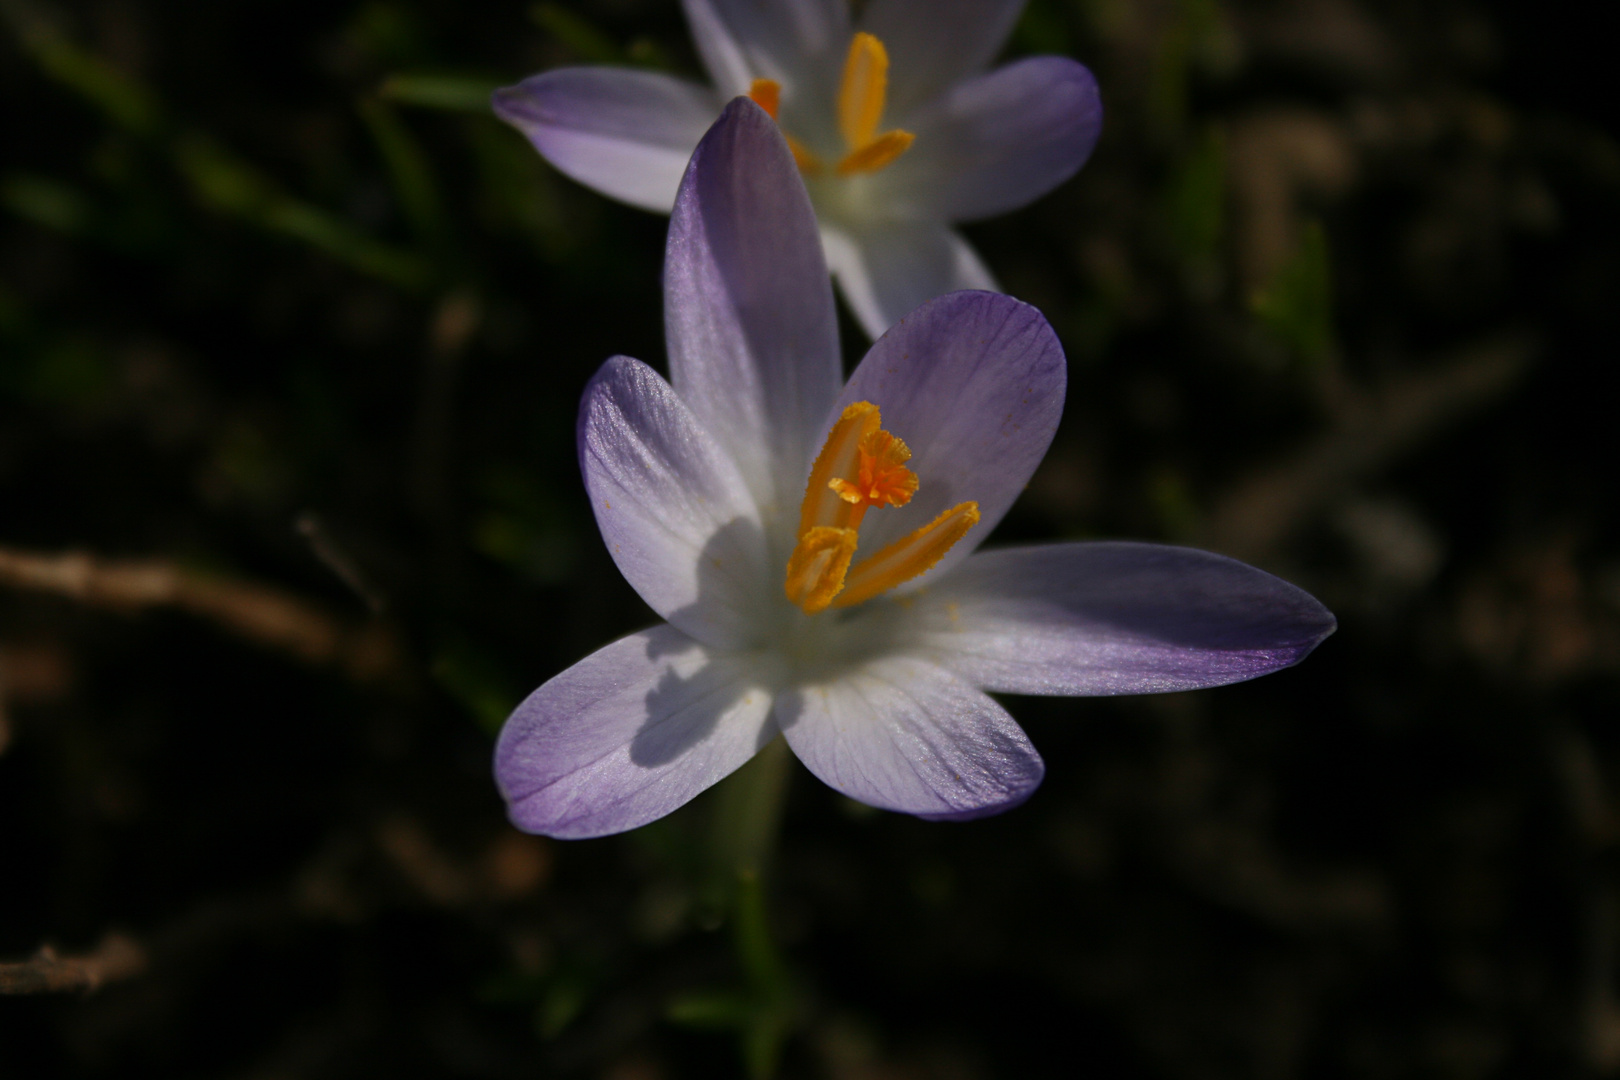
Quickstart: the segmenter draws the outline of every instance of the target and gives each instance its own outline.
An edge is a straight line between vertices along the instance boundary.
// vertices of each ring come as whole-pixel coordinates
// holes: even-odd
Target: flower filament
[[[833,168],[839,177],[878,171],[890,165],[908,149],[916,136],[900,129],[879,132],[887,94],[888,55],[881,41],[872,34],[861,32],[855,34],[846,59],[837,100],[838,127],[847,151]],[[774,119],[779,117],[781,85],[770,79],[754,79],[748,95]],[[802,173],[815,176],[825,168],[817,155],[789,133],[786,140]]]
[[[801,511],[797,545],[789,560],[784,587],[788,598],[807,614],[859,604],[927,571],[980,519],[977,502],[964,502],[945,511],[931,522],[851,567],[861,523],[869,508],[906,505],[918,489],[919,479],[906,465],[912,454],[904,442],[882,428],[879,408],[865,401],[849,405],[834,425],[812,467]]]

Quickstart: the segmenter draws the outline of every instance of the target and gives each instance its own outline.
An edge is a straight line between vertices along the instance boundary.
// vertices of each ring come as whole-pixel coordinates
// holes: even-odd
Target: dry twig
[[[356,679],[369,682],[396,673],[400,666],[397,644],[392,634],[376,624],[355,627],[311,602],[270,587],[190,571],[160,560],[101,560],[85,553],[39,554],[0,548],[0,585],[61,595],[95,606],[131,612],[149,608],[175,608],[211,622],[249,641],[291,655],[310,664],[340,666]]]
[[[1443,426],[1492,401],[1509,388],[1532,356],[1534,342],[1522,337],[1509,337],[1477,346],[1439,370],[1406,376],[1367,404],[1347,406],[1333,427],[1289,461],[1245,481],[1218,501],[1199,541],[1229,555],[1251,560],[1264,559],[1297,528],[1348,487],[1383,468]]]
[[[32,958],[20,962],[0,963],[0,994],[18,995],[76,991],[91,992],[108,983],[130,978],[140,973],[146,967],[146,954],[136,942],[120,934],[109,933],[92,953],[81,956],[60,956],[49,946],[42,946]]]

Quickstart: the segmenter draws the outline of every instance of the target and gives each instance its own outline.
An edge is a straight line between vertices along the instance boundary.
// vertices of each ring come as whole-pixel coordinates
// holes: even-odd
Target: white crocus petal
[[[825,256],[844,296],[866,333],[874,339],[928,299],[958,290],[1001,291],[993,277],[969,243],[945,223],[924,220],[868,223],[855,227],[823,223],[821,233]]]
[[[618,356],[608,361],[587,387],[581,407],[579,448],[586,487],[602,534],[621,573],[654,610],[692,636],[710,645],[736,648],[752,644],[758,632],[761,583],[768,578],[765,542],[757,508],[745,482],[728,454],[661,377],[640,361]]]
[[[692,150],[712,123],[723,99],[708,87],[655,73],[615,67],[578,67],[553,70],[495,92],[491,103],[497,115],[523,132],[546,159],[566,175],[605,194],[644,209],[668,214]]]
[[[495,773],[513,822],[525,830],[563,838],[595,837],[625,831],[662,817],[741,766],[777,734],[768,714],[772,700],[771,665],[759,656],[717,654],[667,624],[614,642],[544,684],[519,706],[502,731],[496,750]]]
[[[847,48],[850,32],[847,0],[683,0],[683,5],[699,54],[716,84],[726,96],[746,95],[754,78],[770,78],[782,84],[787,91],[825,90],[825,70],[842,59],[841,49]]]
[[[1263,571],[1213,553],[1188,548],[1132,542],[1090,542],[1006,549],[977,553],[934,586],[883,613],[907,648],[921,649],[978,686],[1001,692],[1098,696],[1179,691],[1229,684],[1269,673],[1299,662],[1336,628],[1334,616],[1308,593]]]
[[[962,222],[1000,214],[1027,204],[1072,176],[1089,157],[1101,132],[1103,109],[1096,80],[1085,66],[1062,56],[1030,57],[955,84],[907,120],[917,137],[911,148],[892,165],[871,178],[869,199],[893,215]]]
[[[928,100],[957,80],[982,70],[999,52],[1012,31],[1026,0],[870,0],[863,12],[860,29],[873,34],[885,43],[890,58],[889,113],[899,123],[910,110]]]
[[[982,692],[930,662],[909,656],[891,656],[822,682],[808,682],[778,695],[773,714],[795,754],[821,781],[850,797],[873,806],[929,817],[971,817],[996,812],[1026,800],[1040,782],[1045,766],[1022,730],[1004,709]]]
[[[672,384],[694,413],[732,453],[768,522],[792,518],[802,500],[806,467],[816,448],[813,442],[841,386],[841,363],[831,286],[818,239],[814,212],[781,132],[767,114],[749,99],[733,100],[694,153],[672,215],[665,261],[665,319]]]

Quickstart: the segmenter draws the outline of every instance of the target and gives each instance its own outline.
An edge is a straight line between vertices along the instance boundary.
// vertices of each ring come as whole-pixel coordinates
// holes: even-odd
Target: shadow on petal
[[[646,719],[630,743],[630,759],[636,765],[650,768],[670,763],[709,740],[719,722],[749,694],[771,693],[779,682],[777,666],[765,652],[738,651],[712,660],[685,676],[669,666],[646,696]],[[726,560],[741,551],[757,550],[762,543],[758,523],[740,517],[719,528],[700,552],[697,574],[698,596],[689,609],[698,609],[712,603],[729,571]],[[687,652],[696,645],[678,637],[649,637],[646,656],[653,661]],[[775,737],[777,730],[767,717],[756,736],[756,749]],[[756,678],[739,679],[737,661],[757,658]],[[671,623],[679,624],[682,611],[671,612]],[[735,596],[735,588],[725,589],[727,596]],[[769,597],[759,597],[762,609]]]
[[[771,715],[775,729],[784,733],[798,722],[804,711],[804,700],[802,690],[795,688],[778,692],[775,697]]]

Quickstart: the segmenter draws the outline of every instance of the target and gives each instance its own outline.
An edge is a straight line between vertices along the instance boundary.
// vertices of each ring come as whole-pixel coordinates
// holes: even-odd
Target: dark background
[[[574,844],[524,837],[507,826],[487,769],[494,731],[524,692],[651,616],[606,558],[581,493],[571,428],[582,383],[613,352],[661,363],[662,218],[617,206],[563,179],[480,106],[488,88],[555,65],[600,60],[697,72],[675,0],[520,4],[3,0],[0,15],[0,961],[88,956],[100,990],[0,997],[0,1076],[26,1078],[586,1077],[619,1080],[743,1077],[747,1033],[779,1025],[781,1076],[889,1080],[1008,1078],[1595,1077],[1620,1073],[1620,822],[1614,801],[1620,612],[1614,449],[1620,171],[1612,31],[1562,6],[1439,0],[1031,0],[1010,52],[1065,52],[1094,67],[1109,115],[1100,147],[1080,176],[1024,211],[968,229],[1008,290],[1045,310],[1070,355],[1069,407],[1053,450],[999,540],[1122,536],[1200,544],[1244,558],[1309,588],[1337,612],[1341,629],[1301,666],[1251,684],[1194,694],[1119,700],[1008,700],[1048,762],[1047,782],[1024,808],[966,826],[930,824],[849,804],[796,767],[767,896],[771,941],[788,968],[762,1014],[759,959],[709,851],[712,796],[634,835]],[[846,321],[849,363],[865,344]]]

